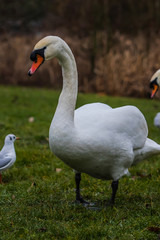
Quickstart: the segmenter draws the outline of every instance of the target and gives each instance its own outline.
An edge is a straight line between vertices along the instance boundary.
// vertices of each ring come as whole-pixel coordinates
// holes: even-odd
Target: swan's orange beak
[[[20,137],[16,137],[16,140],[20,140]]]
[[[152,87],[151,98],[153,98],[158,90],[158,85],[157,84],[153,84]]]
[[[29,76],[32,76],[34,73],[40,66],[44,61],[44,59],[41,55],[37,54],[36,55],[36,59],[33,63],[28,73]]]

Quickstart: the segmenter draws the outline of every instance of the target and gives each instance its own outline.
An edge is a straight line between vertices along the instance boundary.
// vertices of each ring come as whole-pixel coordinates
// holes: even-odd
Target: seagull
[[[14,134],[8,134],[5,138],[4,145],[1,151],[0,152],[0,184],[2,184],[2,177],[1,172],[2,172],[9,168],[13,165],[16,160],[16,154],[14,146],[14,142],[15,140],[19,140],[20,138],[15,136]]]

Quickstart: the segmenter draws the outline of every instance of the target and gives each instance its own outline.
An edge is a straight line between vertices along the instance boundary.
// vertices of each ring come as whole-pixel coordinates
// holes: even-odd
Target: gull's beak
[[[16,140],[20,140],[21,138],[20,137],[16,137]]]
[[[34,73],[40,66],[44,61],[44,59],[41,55],[37,54],[36,55],[36,59],[33,63],[28,73],[29,76],[32,76]]]
[[[151,98],[153,98],[158,90],[159,86],[156,84],[152,84],[152,87]]]

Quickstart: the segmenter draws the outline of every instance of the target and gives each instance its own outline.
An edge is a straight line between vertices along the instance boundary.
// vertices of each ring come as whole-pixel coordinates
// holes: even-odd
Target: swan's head
[[[151,98],[153,98],[158,90],[160,85],[160,69],[155,72],[155,73],[152,77],[150,81],[150,88],[152,89]]]
[[[54,36],[47,36],[39,41],[35,46],[30,56],[30,58],[33,62],[33,63],[28,73],[29,76],[33,75],[33,74],[42,64],[45,60],[48,60],[57,56],[60,51],[62,47],[62,43],[61,45],[62,40],[58,37]]]

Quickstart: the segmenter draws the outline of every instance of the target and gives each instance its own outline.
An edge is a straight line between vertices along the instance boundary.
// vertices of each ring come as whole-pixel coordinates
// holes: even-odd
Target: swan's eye
[[[12,141],[12,137],[10,137],[11,142]]]
[[[30,59],[35,62],[37,61],[36,55],[35,51],[33,51],[30,56]]]
[[[46,48],[47,47],[42,47],[44,48],[34,50],[31,54],[30,57],[30,59],[36,63],[37,61],[37,55],[40,55],[45,61],[44,52]]]
[[[157,78],[155,78],[150,84],[150,88],[152,89],[151,98],[153,98],[158,90],[159,86],[157,82]]]

